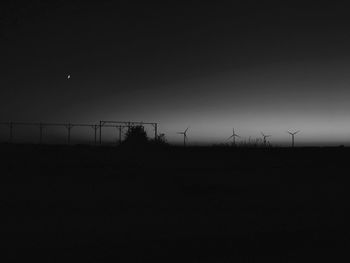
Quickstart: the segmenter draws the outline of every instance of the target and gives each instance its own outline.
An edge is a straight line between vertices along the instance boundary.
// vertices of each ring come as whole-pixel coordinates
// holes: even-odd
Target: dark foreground
[[[164,262],[316,262],[320,260],[334,262],[347,255],[348,239],[348,223],[344,218],[349,205],[347,198],[350,149],[342,148],[266,149],[196,148],[179,148],[131,150],[109,148],[0,145],[1,159],[0,195],[1,213],[1,237],[7,260],[2,262],[22,262],[30,260],[45,262]]]

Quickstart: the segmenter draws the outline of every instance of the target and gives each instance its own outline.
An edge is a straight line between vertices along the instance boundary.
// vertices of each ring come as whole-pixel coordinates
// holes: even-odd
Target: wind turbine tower
[[[184,148],[186,146],[187,136],[187,132],[189,128],[189,127],[183,132],[177,132],[177,134],[182,134],[183,136],[183,140]]]
[[[232,134],[227,140],[231,139],[232,137],[232,143],[234,147],[236,144],[236,137],[241,137],[239,135],[235,133],[234,129],[233,127]]]
[[[292,137],[292,147],[294,147],[294,138],[295,134],[299,133],[301,131],[297,130],[299,131],[293,132],[287,131],[287,133],[289,133]]]

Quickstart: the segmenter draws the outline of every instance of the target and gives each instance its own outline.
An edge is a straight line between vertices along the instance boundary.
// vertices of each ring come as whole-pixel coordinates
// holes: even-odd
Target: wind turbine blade
[[[264,138],[265,136],[265,135],[262,131],[261,134]]]
[[[187,127],[185,131],[184,132],[184,133],[188,132],[186,131],[191,127]]]
[[[231,139],[234,135],[231,135],[231,136],[227,138],[227,140]]]

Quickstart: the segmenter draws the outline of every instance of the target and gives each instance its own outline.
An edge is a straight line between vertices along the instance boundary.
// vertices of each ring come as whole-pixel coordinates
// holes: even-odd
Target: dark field
[[[30,260],[48,262],[222,262],[316,262],[322,260],[336,262],[347,253],[348,230],[345,214],[349,206],[347,194],[350,148],[275,148],[269,149],[199,148],[186,148],[178,147],[129,150],[120,148],[17,145],[2,144],[0,148],[1,154],[1,237],[7,261],[2,262],[24,262]]]

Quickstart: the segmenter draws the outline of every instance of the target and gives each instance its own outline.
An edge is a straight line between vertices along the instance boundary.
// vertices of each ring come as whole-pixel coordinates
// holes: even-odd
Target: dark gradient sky
[[[267,4],[262,1],[232,1],[228,4],[206,4],[191,0],[185,4],[170,3],[158,5],[149,3],[139,4],[135,2],[119,3],[112,1],[89,3],[78,1],[57,1],[55,5],[40,1],[29,1],[24,5],[16,1],[7,1],[0,3],[0,55],[1,59],[0,98],[0,121],[51,121],[96,122],[100,119],[146,121],[160,122],[160,132],[164,132],[171,142],[181,141],[181,137],[175,133],[190,126],[189,135],[190,142],[225,142],[233,127],[244,137],[258,138],[261,131],[272,135],[271,142],[281,144],[290,140],[285,130],[294,129],[302,131],[298,137],[298,143],[345,144],[350,140],[350,23],[349,9],[332,1],[310,5],[306,3],[290,5],[278,3]],[[71,74],[71,79],[67,80],[67,74]]]

